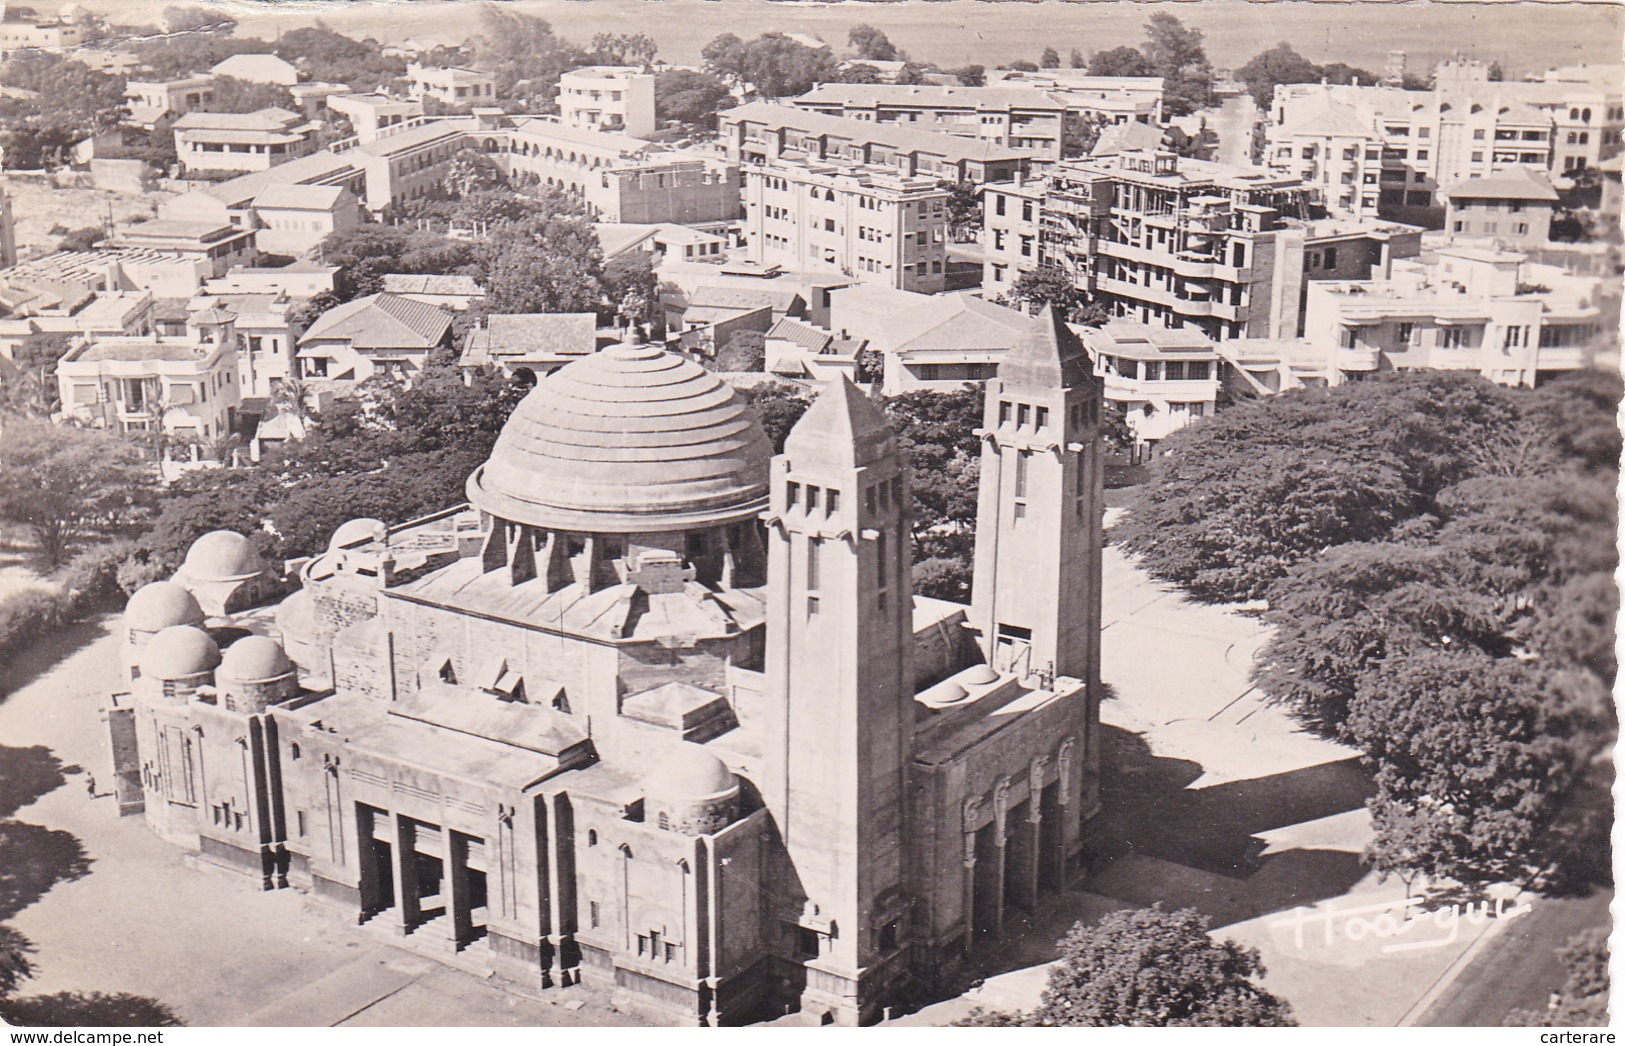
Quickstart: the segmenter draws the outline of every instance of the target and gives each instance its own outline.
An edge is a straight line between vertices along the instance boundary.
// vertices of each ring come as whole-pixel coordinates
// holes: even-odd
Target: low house
[[[841,338],[830,331],[805,321],[787,317],[776,322],[765,337],[763,370],[769,374],[784,378],[822,382],[844,375],[855,382],[861,378],[857,366],[859,353],[864,347],[862,340]]]
[[[255,261],[254,232],[233,225],[160,219],[116,226],[109,243],[113,247],[145,251],[195,263],[210,277],[221,275],[236,265],[251,264]]]
[[[330,110],[348,119],[358,141],[367,142],[375,140],[390,128],[423,115],[424,109],[422,101],[417,99],[403,99],[380,93],[376,94],[337,94],[328,97],[326,104]]]
[[[212,67],[210,71],[214,76],[223,76],[249,82],[291,87],[299,83],[299,71],[295,65],[273,54],[257,54],[245,53],[230,56]]]
[[[319,316],[299,339],[297,354],[302,379],[335,383],[342,390],[375,376],[391,376],[407,382],[421,371],[433,349],[450,345],[451,314],[435,306],[389,294],[377,293],[339,305]]]
[[[717,234],[676,224],[598,223],[594,225],[605,260],[630,252],[640,252],[675,261],[721,263],[726,261],[727,239]]]
[[[288,265],[279,267],[234,267],[222,277],[208,280],[203,289],[212,294],[248,293],[267,294],[287,294],[295,298],[307,298],[334,291],[338,266],[325,265],[306,259],[299,259]]]
[[[313,250],[330,234],[359,225],[361,218],[359,200],[344,186],[272,185],[265,188],[254,198],[251,207],[257,229],[255,243],[261,253],[281,255],[302,255]]]
[[[597,317],[592,313],[536,313],[532,314],[495,314],[485,317],[479,325],[468,331],[459,363],[467,378],[477,371],[500,373],[506,378],[543,377],[565,364],[596,351]]]
[[[150,130],[164,117],[171,114],[184,114],[207,108],[215,87],[215,77],[207,75],[194,75],[167,81],[127,81],[125,91],[126,108],[130,115],[127,122],[135,126]]]
[[[888,395],[920,389],[955,390],[968,381],[978,381],[992,376],[1006,351],[1030,328],[1031,320],[1021,311],[993,304],[965,292],[935,296],[871,285],[854,285],[831,292],[830,329],[843,338],[860,339],[883,357],[882,390]]]
[[[765,334],[775,322],[787,316],[802,318],[807,314],[806,299],[796,291],[781,288],[704,285],[694,289],[680,310],[667,305],[667,329],[678,336],[681,347],[686,351],[711,356],[737,332],[747,330]]]
[[[484,299],[487,292],[469,275],[412,274],[385,274],[382,278],[382,290],[387,293],[441,307],[453,311],[466,311],[473,304]]]
[[[407,68],[408,92],[415,99],[434,98],[445,104],[455,106],[488,105],[495,99],[495,74],[488,71],[462,67],[428,67],[412,62]]]

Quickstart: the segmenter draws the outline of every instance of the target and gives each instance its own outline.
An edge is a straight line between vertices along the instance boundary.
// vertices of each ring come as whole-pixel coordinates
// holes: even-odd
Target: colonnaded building
[[[245,609],[263,572],[246,537],[221,531],[201,537],[175,578],[142,588],[128,603],[127,682],[108,709],[122,808],[201,860],[244,872],[264,888],[295,887],[338,915],[414,948],[539,989],[585,981],[653,1020],[734,1025],[799,1009],[811,1023],[863,1024],[936,982],[1001,930],[1006,911],[1061,888],[1081,863],[1086,821],[1097,809],[1102,391],[1077,336],[1047,311],[1012,348],[987,386],[972,605],[911,595],[909,471],[882,411],[843,377],[824,388],[776,455],[741,396],[693,361],[630,341],[576,361],[540,382],[513,413],[487,462],[467,480],[468,504],[398,528],[360,519],[341,526],[325,553],[297,565],[301,588],[274,609]]]

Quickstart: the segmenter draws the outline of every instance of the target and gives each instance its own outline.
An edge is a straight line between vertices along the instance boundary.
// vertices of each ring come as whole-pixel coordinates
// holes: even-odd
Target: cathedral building
[[[987,386],[972,605],[912,595],[910,470],[882,411],[842,376],[823,388],[777,454],[736,391],[693,362],[654,346],[623,342],[569,364],[540,382],[512,414],[489,460],[467,480],[468,503],[397,528],[362,519],[341,526],[325,552],[297,565],[301,588],[270,612],[236,609],[260,570],[240,535],[207,534],[176,578],[138,591],[126,610],[125,679],[108,710],[122,808],[203,861],[243,872],[261,887],[302,889],[313,903],[410,948],[535,989],[585,982],[656,1022],[742,1024],[799,1009],[810,1023],[867,1024],[949,973],[1001,933],[1008,911],[1029,909],[1079,871],[1099,788],[1100,388],[1077,336],[1047,311],[1011,349]]]

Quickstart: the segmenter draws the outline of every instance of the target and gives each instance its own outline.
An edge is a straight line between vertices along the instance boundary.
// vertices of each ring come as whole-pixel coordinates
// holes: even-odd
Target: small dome
[[[647,794],[666,802],[700,799],[721,796],[737,790],[738,784],[733,774],[723,762],[711,753],[696,745],[685,744],[650,772],[644,783]]]
[[[968,686],[978,686],[991,684],[997,681],[999,675],[988,665],[984,663],[968,668],[959,673],[955,677],[959,682]]]
[[[359,518],[347,521],[335,530],[328,544],[328,551],[338,550],[352,545],[374,540],[380,540],[387,536],[388,530],[387,525],[377,519],[367,518]]]
[[[641,533],[714,526],[753,518],[765,507],[771,446],[750,408],[733,388],[694,362],[651,345],[622,343],[576,360],[540,381],[509,417],[489,459],[468,479],[467,492],[474,506],[498,518],[544,528],[607,533]]]
[[[170,626],[158,632],[142,651],[139,664],[143,675],[163,680],[176,680],[212,671],[222,662],[221,654],[215,643],[206,633],[194,626]]]
[[[155,633],[172,626],[183,625],[201,625],[205,618],[197,601],[185,587],[173,581],[157,581],[144,586],[130,597],[124,613],[124,623],[129,630]]]
[[[230,645],[223,654],[217,674],[221,677],[244,682],[261,682],[280,678],[293,670],[293,665],[279,643],[265,636],[249,635]]]
[[[248,538],[236,532],[221,530],[204,534],[193,543],[187,553],[182,569],[188,578],[195,581],[233,581],[249,579],[259,574],[263,568],[257,552]]]

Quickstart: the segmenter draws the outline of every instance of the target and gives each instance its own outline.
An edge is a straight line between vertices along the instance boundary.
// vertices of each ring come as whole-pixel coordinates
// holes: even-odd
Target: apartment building
[[[490,105],[495,99],[495,74],[484,70],[461,67],[427,67],[414,62],[407,69],[408,93],[412,98],[422,100],[431,97],[449,106],[463,106]]]
[[[165,255],[193,264],[210,278],[220,276],[233,266],[253,264],[256,259],[253,231],[233,225],[158,219],[144,222],[117,225],[108,242],[111,247],[131,249]]]
[[[186,327],[191,330],[199,325],[196,318],[214,310],[231,316],[236,339],[239,392],[242,397],[269,397],[295,372],[293,312],[294,299],[287,291],[252,293],[200,294],[187,303]]]
[[[1215,413],[1221,381],[1222,360],[1213,342],[1195,328],[1174,329],[1115,318],[1099,328],[1078,328],[1094,366],[1094,373],[1101,379],[1106,401],[1119,406],[1134,437],[1133,457],[1138,461],[1154,452],[1158,442],[1194,421]]]
[[[768,163],[745,164],[744,231],[750,260],[802,271],[839,273],[856,281],[931,294],[943,290],[948,235],[947,194],[932,177],[903,175],[891,168],[781,159]]]
[[[173,125],[176,151],[183,170],[190,175],[199,172],[247,172],[262,171],[310,153],[315,148],[311,136],[317,128],[300,114],[273,107],[246,114],[193,111],[180,116]]]
[[[832,116],[953,135],[999,144],[1050,162],[1062,160],[1064,132],[1071,109],[1066,101],[1056,95],[1026,86],[990,87],[826,83],[791,101],[796,107]]]
[[[256,233],[255,245],[260,252],[279,255],[296,256],[314,250],[329,234],[356,226],[361,220],[359,203],[354,195],[342,186],[273,185],[267,187],[255,196],[250,208]]]
[[[1411,92],[1392,86],[1305,84],[1278,86],[1266,135],[1266,163],[1321,189],[1328,208],[1354,217],[1381,216],[1438,225],[1442,217],[1441,187],[1524,167],[1567,177],[1616,153],[1625,117],[1618,80],[1555,80],[1535,82],[1491,82],[1485,64],[1459,60],[1440,64],[1432,90]]]
[[[79,47],[85,41],[85,28],[68,20],[59,19],[47,21],[26,21],[10,22],[0,21],[0,59],[15,51],[32,50],[59,52]]]
[[[1030,151],[988,141],[902,125],[828,114],[793,106],[753,102],[719,114],[719,137],[730,161],[739,164],[776,162],[781,159],[854,164],[891,168],[906,177],[927,176],[933,179],[975,183],[1008,180],[1027,170],[1035,158]]]
[[[169,436],[191,439],[203,444],[229,434],[242,396],[238,376],[236,337],[230,315],[211,310],[194,315],[186,337],[118,337],[89,340],[70,350],[57,364],[57,377],[63,414],[83,423],[124,432],[146,432],[160,429]]]
[[[1156,125],[1163,122],[1162,108],[1165,84],[1162,77],[1095,76],[1080,70],[1055,68],[1033,71],[1002,69],[987,72],[988,87],[1025,86],[1045,91],[1064,99],[1074,111],[1097,115],[1113,124],[1130,122]]]
[[[1420,251],[1421,229],[1393,223],[1316,218],[1314,193],[1291,176],[1258,168],[1243,168],[1177,157],[1170,152],[1133,151],[1063,164],[1044,181],[992,185],[984,188],[984,293],[989,297],[1008,295],[1021,274],[1046,265],[1060,267],[1091,300],[1106,306],[1115,316],[1170,328],[1190,325],[1214,340],[1295,335],[1299,328],[1307,281],[1382,275],[1396,258],[1412,257]]]
[[[1559,195],[1542,172],[1526,169],[1517,169],[1499,174],[1465,180],[1441,190],[1447,206],[1445,229],[1452,243],[1473,243],[1495,244],[1516,249],[1538,247],[1547,244]]]
[[[1573,276],[1559,267],[1530,263],[1524,254],[1471,247],[1442,248],[1431,262],[1415,260],[1396,263],[1391,279],[1375,281],[1330,281],[1310,286],[1303,338],[1315,355],[1331,361],[1332,381],[1382,369],[1465,369],[1502,384],[1530,386],[1587,366],[1618,366],[1617,330],[1619,306],[1617,289],[1601,278]]]
[[[657,126],[655,112],[655,75],[639,67],[602,65],[581,68],[565,72],[560,78],[557,102],[562,120],[566,125],[594,130],[624,133],[636,137],[644,137],[653,133]]]

